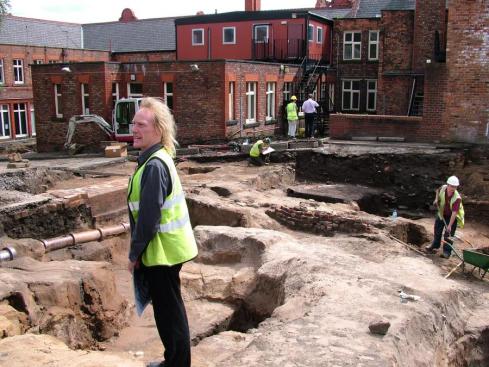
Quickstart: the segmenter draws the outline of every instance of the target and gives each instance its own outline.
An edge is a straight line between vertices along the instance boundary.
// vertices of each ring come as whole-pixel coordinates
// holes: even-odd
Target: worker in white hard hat
[[[447,179],[447,183],[435,191],[435,199],[433,203],[437,208],[437,213],[434,228],[434,238],[432,244],[426,248],[427,252],[434,253],[440,248],[443,232],[444,230],[443,253],[439,256],[446,258],[450,258],[452,248],[446,244],[448,243],[452,246],[453,242],[450,237],[454,236],[457,226],[462,229],[464,225],[464,210],[461,196],[457,189],[459,186],[459,180],[456,176],[452,176]]]
[[[270,147],[271,140],[268,137],[262,140],[261,139],[254,143],[249,153],[250,157],[249,162],[254,165],[258,166],[262,166],[269,163],[270,155],[268,151]]]

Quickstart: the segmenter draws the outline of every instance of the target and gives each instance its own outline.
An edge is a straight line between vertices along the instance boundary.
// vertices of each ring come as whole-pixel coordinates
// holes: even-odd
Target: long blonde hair
[[[174,118],[169,108],[161,99],[152,97],[146,97],[141,100],[140,108],[144,108],[148,109],[154,113],[154,121],[156,130],[161,134],[161,143],[171,155],[175,154],[178,143],[176,140],[176,126]]]

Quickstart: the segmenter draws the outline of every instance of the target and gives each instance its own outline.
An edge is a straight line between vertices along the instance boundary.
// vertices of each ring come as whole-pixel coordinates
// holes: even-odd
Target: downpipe
[[[116,236],[130,231],[130,227],[129,223],[121,223],[121,224],[104,227],[86,231],[83,232],[71,233],[65,236],[58,237],[40,240],[44,247],[45,253],[46,253],[83,243],[94,241],[101,241],[109,237]],[[0,251],[0,262],[11,261],[17,257],[17,252],[14,247],[8,246],[1,250]]]

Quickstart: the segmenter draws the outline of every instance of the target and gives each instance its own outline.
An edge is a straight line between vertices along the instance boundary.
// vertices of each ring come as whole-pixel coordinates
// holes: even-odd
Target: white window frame
[[[174,88],[173,82],[164,82],[163,89],[164,93],[164,97],[163,99],[165,104],[171,109],[173,109],[174,108],[173,103],[174,102],[173,97],[174,93],[173,92],[173,86]],[[172,107],[168,106],[168,98],[169,96],[172,97]],[[172,88],[171,87],[172,92],[168,92],[168,84],[171,84]]]
[[[192,46],[198,46],[205,45],[205,39],[204,34],[205,36],[204,29],[202,28],[195,28],[197,29],[192,29],[192,33],[191,37],[192,42]],[[195,42],[194,41],[194,33],[197,33],[195,32],[199,32],[201,33],[202,41],[201,43]]]
[[[127,94],[128,98],[139,98],[143,97],[143,93],[131,93],[131,85],[136,84],[141,84],[142,86],[142,83],[133,83],[129,82],[128,84],[127,82]]]
[[[115,84],[115,91],[116,92],[112,91],[112,98],[114,103],[114,107],[113,108],[115,109],[116,102],[119,100],[119,83],[113,81],[112,84],[112,88]]]
[[[7,104],[0,104],[0,125],[1,123],[0,130],[0,139],[9,139],[10,137],[11,130],[10,117],[10,112],[9,105]],[[5,126],[8,126],[9,133],[7,136]],[[7,117],[5,122],[4,117],[5,112]]]
[[[369,30],[369,35],[368,54],[368,59],[371,60],[378,60],[379,52],[379,31],[377,30],[371,30],[370,32]],[[371,46],[375,46],[375,55],[371,55]],[[371,40],[371,36],[372,34],[376,34],[376,40],[374,41]]]
[[[234,27],[223,27],[222,32],[222,43],[225,44],[236,44],[236,27],[232,26]],[[233,41],[231,42],[226,42],[225,39],[225,34],[226,30],[233,30]]]
[[[343,34],[343,60],[361,60],[361,31],[345,31]],[[347,46],[351,46],[351,58],[347,58],[346,55],[346,50]],[[355,41],[355,34],[360,34],[360,41]],[[351,41],[346,41],[347,35],[351,35]],[[358,48],[358,57],[355,57],[355,49]]]
[[[30,123],[31,127],[31,136],[35,136],[37,135],[36,131],[35,114],[35,110],[33,106],[31,104],[30,107],[30,113],[31,119]]]
[[[308,30],[307,34],[308,42],[314,42],[314,34],[315,36],[314,28],[315,28],[313,24],[308,24]],[[309,30],[313,29],[312,30],[312,31]]]
[[[55,108],[55,112],[56,118],[63,118],[63,114],[60,111],[60,100],[62,96],[61,89],[57,87],[61,87],[61,85],[59,84],[54,84],[54,92]]]
[[[292,84],[291,82],[284,82],[283,91],[283,98],[285,101],[289,101],[290,99],[291,90]]]
[[[259,25],[254,25],[254,33],[253,35],[254,43],[261,43],[268,42],[269,38],[269,25],[265,24],[257,24]],[[262,28],[262,27],[266,28],[266,35],[265,40],[262,40],[258,41],[257,38],[257,33],[258,28]]]
[[[233,81],[229,82],[228,97],[228,120],[235,120],[235,83],[236,82]]]
[[[321,44],[323,43],[323,38],[324,32],[322,27],[318,26],[317,28],[316,39],[316,43]]]
[[[266,121],[270,121],[276,118],[276,82],[267,82],[266,85]]]
[[[23,59],[13,59],[13,64],[14,80],[14,84],[24,84],[24,76],[23,63]]]
[[[40,65],[38,64],[42,64],[45,62],[41,59],[36,59],[34,60],[34,64]]]
[[[81,83],[81,94],[82,110],[82,114],[90,114],[89,107],[87,108],[85,101],[85,97],[89,98],[89,93],[87,89],[88,89],[88,84],[84,83]]]
[[[366,110],[370,112],[375,112],[376,110],[377,89],[377,80],[373,79],[369,79],[371,80],[367,80],[367,93],[366,106]],[[370,94],[373,94],[374,96],[374,104],[373,109],[371,108],[369,108],[369,100]],[[374,83],[374,89],[370,88],[370,83]]]
[[[19,130],[18,132],[16,127],[15,137],[24,137],[28,136],[28,120],[26,103],[14,103],[13,108],[14,108],[13,113],[14,111],[14,124],[15,122],[15,117],[17,114],[19,121],[19,127],[21,127],[21,116],[24,112],[26,125],[25,127],[26,131],[19,134]],[[21,109],[20,105],[23,105],[24,107],[25,108]],[[19,105],[18,109],[15,108],[16,105]]]
[[[345,79],[343,80],[342,81],[342,110],[349,111],[359,111],[360,107],[360,90],[361,86],[359,85],[359,89],[353,89],[353,84],[354,82],[358,82],[360,84],[361,81],[358,79]],[[355,94],[358,95],[358,106],[357,108],[353,108],[353,97]],[[345,96],[345,92],[350,93],[350,98],[348,107],[345,103],[346,101]],[[345,87],[345,83],[347,83],[350,82],[350,88],[346,89]]]
[[[60,62],[57,60],[48,60],[48,64],[54,64]]]
[[[246,124],[256,123],[257,113],[257,87],[258,83],[255,81],[246,82],[247,109],[247,113]]]
[[[4,65],[4,60],[2,59],[0,59],[0,85],[1,85],[5,84]]]

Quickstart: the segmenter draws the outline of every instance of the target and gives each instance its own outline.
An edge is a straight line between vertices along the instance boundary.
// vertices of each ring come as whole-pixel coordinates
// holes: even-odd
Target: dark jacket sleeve
[[[134,224],[134,228],[132,232],[131,245],[129,255],[129,259],[133,262],[140,258],[147,246],[158,230],[161,217],[161,212],[165,199],[171,192],[172,183],[168,168],[160,159],[151,159],[145,166],[141,179],[141,188],[138,219]]]

